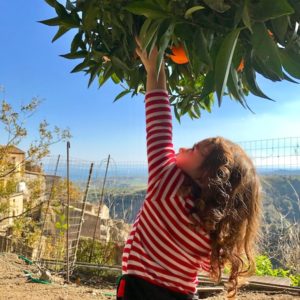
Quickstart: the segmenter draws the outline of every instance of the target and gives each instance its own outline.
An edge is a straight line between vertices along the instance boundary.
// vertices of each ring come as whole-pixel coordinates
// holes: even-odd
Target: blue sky
[[[13,1],[1,0],[0,5],[1,16],[0,23],[1,50],[0,55],[0,85],[5,86],[5,94],[0,95],[15,107],[28,102],[34,97],[38,97],[44,100],[38,111],[27,123],[30,138],[20,144],[21,148],[26,149],[30,141],[36,137],[37,131],[37,123],[46,118],[52,129],[55,124],[62,128],[69,127],[73,137],[71,141],[71,156],[82,159],[100,161],[109,155],[117,161],[146,161],[145,114],[144,108],[143,95],[134,97],[126,96],[114,104],[113,99],[123,89],[110,81],[98,90],[97,80],[87,89],[88,78],[83,72],[73,74],[69,73],[80,60],[68,60],[59,56],[69,52],[69,47],[72,34],[68,34],[51,44],[52,38],[57,31],[57,27],[50,27],[37,22],[55,16],[54,10],[43,1],[37,0],[17,0]],[[216,101],[211,114],[203,110],[201,119],[192,120],[187,116],[183,116],[180,124],[173,117],[173,141],[176,152],[182,146],[191,147],[195,142],[211,136],[221,135],[236,142],[270,138],[299,136],[300,120],[299,116],[300,106],[299,96],[300,86],[287,82],[275,83],[259,78],[260,85],[264,92],[277,101],[273,102],[252,96],[247,98],[248,104],[256,114],[244,109],[241,105],[227,97],[223,99],[223,105],[219,108]],[[52,154],[60,154],[65,155],[65,143],[60,143],[50,148]],[[6,136],[2,128],[0,128],[0,143],[6,142]]]

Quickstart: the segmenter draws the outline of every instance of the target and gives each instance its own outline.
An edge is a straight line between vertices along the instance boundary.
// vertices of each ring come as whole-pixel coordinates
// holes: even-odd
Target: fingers
[[[141,49],[141,43],[138,36],[135,36],[135,39],[137,44]]]
[[[141,58],[143,54],[141,48],[141,43],[138,36],[135,36],[135,39],[137,46],[135,50],[138,56]]]
[[[141,50],[138,48],[135,49],[135,50],[138,56],[141,56],[142,54]]]

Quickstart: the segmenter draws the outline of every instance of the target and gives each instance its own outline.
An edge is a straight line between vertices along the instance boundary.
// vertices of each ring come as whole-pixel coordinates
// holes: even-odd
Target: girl
[[[255,270],[254,247],[259,238],[258,232],[261,215],[261,185],[253,163],[243,150],[236,144],[222,137],[207,138],[197,143],[191,148],[180,148],[179,153],[175,153],[172,141],[172,117],[166,81],[164,60],[157,81],[155,73],[155,64],[158,52],[156,46],[149,56],[141,49],[140,41],[136,38],[137,46],[136,51],[144,65],[147,73],[147,78],[145,99],[148,170],[148,186],[145,200],[138,214],[123,251],[122,266],[122,275],[117,288],[117,300],[162,300],[193,299],[198,283],[197,275],[200,270],[206,271],[213,280],[219,282],[224,265],[229,263],[230,269],[228,288],[228,297],[232,297],[236,294],[238,283],[238,276],[251,274]]]

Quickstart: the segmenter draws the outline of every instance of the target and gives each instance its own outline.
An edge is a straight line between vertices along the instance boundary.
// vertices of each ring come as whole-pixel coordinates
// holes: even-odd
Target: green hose
[[[116,296],[116,294],[114,293],[103,293],[104,296]]]
[[[20,255],[17,257],[25,261],[27,264],[32,265],[33,263],[33,262],[24,256],[22,255]]]
[[[22,271],[27,275],[29,281],[34,283],[49,284],[51,283],[51,281],[38,279],[37,278],[33,278],[31,273],[29,271],[25,270]]]

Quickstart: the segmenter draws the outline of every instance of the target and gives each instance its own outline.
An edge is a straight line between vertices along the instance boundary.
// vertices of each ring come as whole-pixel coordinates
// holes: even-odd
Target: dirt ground
[[[33,278],[38,278],[37,273],[34,277],[37,267],[28,265],[15,254],[0,254],[0,300],[11,300],[9,299],[18,300],[61,300],[104,300],[115,299],[113,286],[102,288],[101,287],[97,288],[83,286],[79,283],[64,284],[64,279],[58,276],[53,276],[51,284],[32,283],[28,281],[23,270],[31,272]]]
[[[271,294],[255,292],[247,292],[243,291],[245,292],[238,292],[236,299],[237,300],[289,300],[300,299],[300,296],[291,295],[283,294]],[[221,295],[205,298],[207,300],[225,300],[226,298],[222,293]]]
[[[32,277],[37,278],[39,274],[35,274],[37,267],[28,265],[15,254],[6,254],[0,253],[0,300],[63,300],[115,300],[115,285],[99,281],[93,284],[93,286],[85,286],[80,282],[68,284],[65,284],[63,278],[56,276],[52,276],[52,283],[50,284],[33,283],[28,281],[23,270],[31,271]],[[242,291],[238,293],[237,300],[262,300],[266,299],[271,300],[289,300],[300,299],[300,296],[281,294],[274,294],[258,293]],[[208,300],[224,300],[224,294],[219,294],[219,295],[206,298]]]

